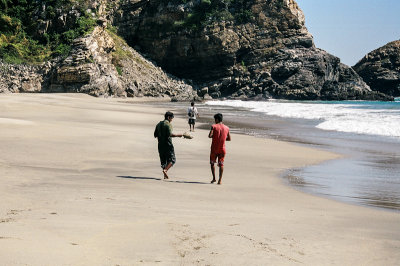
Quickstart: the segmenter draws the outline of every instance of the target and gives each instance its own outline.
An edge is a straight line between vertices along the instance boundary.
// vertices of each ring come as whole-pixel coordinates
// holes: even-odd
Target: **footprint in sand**
[[[235,236],[240,237],[246,239],[252,243],[254,247],[257,247],[264,251],[273,253],[281,257],[294,262],[301,263],[301,262],[285,254],[281,251],[271,246],[272,245],[262,241],[258,241],[248,236],[242,234],[238,234]],[[286,237],[285,237],[281,239],[288,240],[290,240]],[[271,240],[267,239],[265,240],[271,242]],[[293,241],[294,241],[294,239],[290,239]],[[298,252],[300,255],[302,254]]]
[[[6,223],[14,221],[14,219],[10,218],[3,218],[5,219],[0,219],[0,223]]]
[[[196,257],[199,259],[197,254],[199,250],[206,247],[205,241],[209,236],[202,234],[196,232],[191,229],[189,224],[181,224],[181,225],[170,223],[172,232],[174,232],[176,240],[174,243],[174,247],[175,247],[178,254],[181,258],[192,258]]]
[[[287,246],[288,244],[291,249],[295,249],[298,254],[304,256],[305,254],[303,250],[300,249],[301,245],[299,245],[297,241],[293,238],[289,236],[282,237],[283,240],[285,240]]]
[[[9,215],[16,215],[22,212],[27,211],[31,211],[31,209],[24,210],[20,210],[14,209],[12,210],[11,210],[6,214]]]
[[[24,211],[31,211],[31,209],[25,210],[20,210],[12,209],[7,212],[7,216],[15,216]],[[15,221],[15,219],[11,217],[8,217],[0,219],[0,223],[6,223],[10,222]]]

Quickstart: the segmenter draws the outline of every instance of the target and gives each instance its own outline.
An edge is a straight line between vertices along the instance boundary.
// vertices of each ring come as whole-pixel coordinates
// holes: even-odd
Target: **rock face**
[[[139,97],[143,96],[156,97],[162,97],[166,99],[181,100],[192,100],[198,96],[192,86],[177,78],[165,72],[153,62],[145,58],[133,49],[120,37],[114,32],[112,27],[107,27],[108,20],[102,17],[92,32],[83,37],[75,39],[68,57],[64,58],[57,58],[49,62],[34,66],[26,65],[16,65],[6,64],[0,61],[0,92],[76,92],[85,93],[95,96]],[[40,11],[37,18],[41,21],[38,34],[43,34],[56,28],[61,28],[81,15],[73,6],[71,10],[59,10],[59,16],[53,21],[40,20]],[[116,6],[116,1],[87,1],[88,10],[97,13],[101,16],[107,12],[109,8]]]
[[[120,37],[102,27],[96,27],[90,35],[75,40],[74,49],[69,57],[68,57],[60,63],[52,77],[48,91],[81,92],[96,96],[109,95],[134,97],[135,96],[148,96],[157,97],[164,96],[185,99],[193,99],[195,96],[192,87],[179,80],[168,75],[127,45]]]
[[[66,10],[56,9],[57,16],[52,20],[46,20],[46,3],[36,13],[39,24],[36,35],[43,36],[47,33],[64,27],[82,15],[78,9],[74,9],[74,3],[85,5],[85,13],[97,17],[97,27],[89,34],[74,41],[70,54],[65,58],[60,57],[37,66],[11,65],[0,63],[0,92],[81,92],[96,96],[138,97],[142,96],[163,97],[176,100],[190,100],[200,97],[207,99],[215,98],[256,99],[278,98],[308,100],[336,100],[357,99],[388,100],[393,99],[381,93],[373,92],[354,70],[340,63],[338,58],[315,47],[312,37],[304,25],[304,15],[293,0],[104,0],[80,0],[71,4]]]
[[[366,82],[372,89],[396,97],[400,97],[400,40],[391,42],[384,46],[369,53],[356,64],[353,68]]]
[[[160,68],[142,56],[129,46],[118,36],[103,27],[99,26],[94,29],[92,33],[84,37],[76,39],[70,56],[65,59],[59,59],[36,66],[22,65],[11,65],[0,62],[0,92],[76,92],[85,93],[95,96],[139,97],[141,96],[162,97],[180,100],[192,100],[197,96],[192,87],[181,80],[167,74]]]
[[[200,88],[207,87],[210,95],[214,98],[222,97],[245,98],[252,97],[269,98],[341,100],[350,99],[388,99],[385,95],[373,92],[352,69],[340,63],[339,59],[314,46],[313,39],[305,27],[303,14],[294,0],[268,0],[230,1],[230,5],[223,1],[211,1],[210,4],[219,6],[210,10],[211,16],[199,18],[199,10],[207,8],[205,1],[192,0],[184,1],[177,0],[173,1],[154,0],[150,1],[125,1],[118,11],[118,18],[113,21],[120,28],[120,33],[130,44],[149,56],[168,72],[185,79],[192,79]]]
[[[0,93],[4,93],[33,92],[40,92],[42,89],[42,85],[44,81],[44,77],[49,73],[50,69],[50,64],[45,64],[41,66],[18,65],[14,65],[6,64],[0,61]]]

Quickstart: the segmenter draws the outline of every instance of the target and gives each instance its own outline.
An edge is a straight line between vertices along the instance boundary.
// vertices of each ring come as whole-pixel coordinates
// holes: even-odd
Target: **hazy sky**
[[[367,53],[392,41],[400,39],[400,0],[296,0],[306,17],[306,25],[309,31],[314,37],[314,41],[316,46],[340,58],[343,63],[351,66],[355,64]]]

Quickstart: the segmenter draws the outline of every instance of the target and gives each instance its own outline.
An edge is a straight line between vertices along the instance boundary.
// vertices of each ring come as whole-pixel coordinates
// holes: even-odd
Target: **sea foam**
[[[212,101],[206,102],[207,105],[226,106],[249,109],[251,111],[263,113],[270,116],[276,116],[286,118],[305,119],[317,121],[317,128],[325,130],[332,130],[342,132],[395,137],[400,139],[400,102],[389,103],[381,102],[320,102],[307,102],[277,101],[275,100],[262,102],[231,100],[226,101]]]

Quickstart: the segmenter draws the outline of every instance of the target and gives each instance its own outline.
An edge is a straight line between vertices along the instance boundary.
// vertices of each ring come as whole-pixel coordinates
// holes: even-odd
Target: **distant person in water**
[[[168,179],[169,178],[167,173],[170,168],[175,164],[176,160],[174,151],[174,147],[172,143],[172,137],[182,137],[182,134],[172,134],[173,129],[171,123],[175,115],[171,112],[166,112],[164,116],[165,118],[164,120],[159,122],[156,126],[154,133],[154,137],[158,139],[158,150],[164,179]]]
[[[188,108],[188,112],[187,112],[189,117],[188,124],[189,122],[190,131],[194,131],[196,119],[196,117],[200,117],[197,109],[194,105],[196,104],[193,102],[191,102],[191,107]]]
[[[209,133],[209,138],[212,138],[210,157],[211,170],[213,179],[212,179],[211,183],[216,183],[215,170],[215,164],[218,158],[219,173],[219,177],[218,184],[221,184],[224,167],[224,162],[226,151],[225,145],[225,141],[231,141],[230,131],[228,127],[222,123],[223,119],[223,115],[220,113],[214,114],[215,124],[213,124]]]

